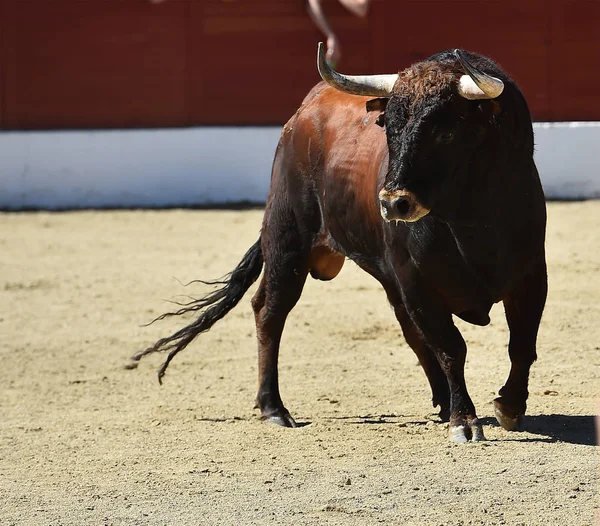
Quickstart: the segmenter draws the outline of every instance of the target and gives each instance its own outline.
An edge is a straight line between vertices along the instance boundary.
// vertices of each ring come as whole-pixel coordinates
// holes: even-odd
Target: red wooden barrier
[[[0,126],[5,129],[161,127],[220,124],[282,124],[291,116],[310,87],[319,80],[315,65],[316,42],[323,39],[308,16],[304,0],[168,0],[155,6],[146,0],[0,0]],[[341,41],[343,57],[338,69],[350,73],[394,72],[441,49],[461,47],[487,54],[501,64],[522,87],[536,120],[600,120],[600,102],[598,97],[600,46],[600,1],[589,0],[373,0],[368,20],[353,17],[333,0],[324,3],[330,21]]]

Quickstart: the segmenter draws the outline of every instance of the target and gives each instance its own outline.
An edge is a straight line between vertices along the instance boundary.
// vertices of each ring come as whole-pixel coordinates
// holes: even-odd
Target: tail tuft
[[[257,242],[250,248],[236,268],[229,274],[220,280],[201,283],[223,286],[199,299],[194,299],[182,305],[181,309],[161,315],[150,323],[172,316],[176,316],[192,312],[201,312],[197,319],[170,336],[160,339],[152,346],[135,354],[131,359],[137,362],[146,355],[157,352],[169,352],[168,357],[158,371],[158,379],[160,384],[172,359],[201,333],[207,331],[237,305],[251,285],[257,280],[262,270],[263,258],[260,237]]]

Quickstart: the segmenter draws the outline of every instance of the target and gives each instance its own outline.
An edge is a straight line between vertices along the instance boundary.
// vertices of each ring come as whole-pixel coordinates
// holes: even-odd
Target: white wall
[[[272,161],[281,128],[212,128],[120,131],[26,132],[0,134],[0,208],[10,209],[28,207],[56,208],[169,206],[247,201],[264,202],[268,188]]]
[[[600,122],[566,122],[564,123],[534,123],[535,141],[535,159],[547,198],[563,199],[600,198]]]
[[[156,130],[45,132],[8,132],[0,134],[0,209],[40,208],[131,207],[152,207],[186,205],[206,205],[245,201],[263,202],[267,194],[272,160],[280,131],[279,127],[205,127],[199,128]],[[536,160],[548,198],[600,198],[600,164],[597,160],[600,147],[600,123],[541,123],[535,125],[536,141]]]

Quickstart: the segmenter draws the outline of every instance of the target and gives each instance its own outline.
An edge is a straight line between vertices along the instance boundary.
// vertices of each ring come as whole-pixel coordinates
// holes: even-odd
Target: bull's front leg
[[[465,381],[464,370],[467,349],[465,341],[453,322],[451,313],[445,312],[441,305],[432,295],[432,291],[419,286],[421,280],[417,277],[408,282],[410,286],[403,289],[404,302],[411,319],[421,332],[425,341],[436,357],[447,379],[450,395],[449,439],[453,442],[483,441],[485,439],[481,423],[477,417],[474,405],[468,393]]]
[[[510,374],[505,384],[499,392],[500,396],[494,401],[496,418],[501,426],[505,429],[511,431],[520,429],[523,417],[526,411],[526,403],[528,396],[528,383],[530,367],[536,358],[536,342],[538,330],[547,294],[547,282],[546,265],[543,263],[538,266],[516,286],[504,300],[505,312],[510,332],[509,353],[511,364]]]
[[[485,440],[481,423],[477,417],[474,405],[468,393],[465,381],[464,372],[466,357],[466,345],[462,336],[449,317],[447,324],[438,326],[429,341],[439,363],[447,378],[450,394],[450,416],[449,439],[453,442],[481,441]]]

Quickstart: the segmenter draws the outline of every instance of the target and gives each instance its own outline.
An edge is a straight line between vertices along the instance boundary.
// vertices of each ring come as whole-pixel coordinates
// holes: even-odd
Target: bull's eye
[[[443,132],[438,135],[436,139],[437,142],[443,144],[448,144],[452,141],[454,137],[454,133],[452,132]]]

